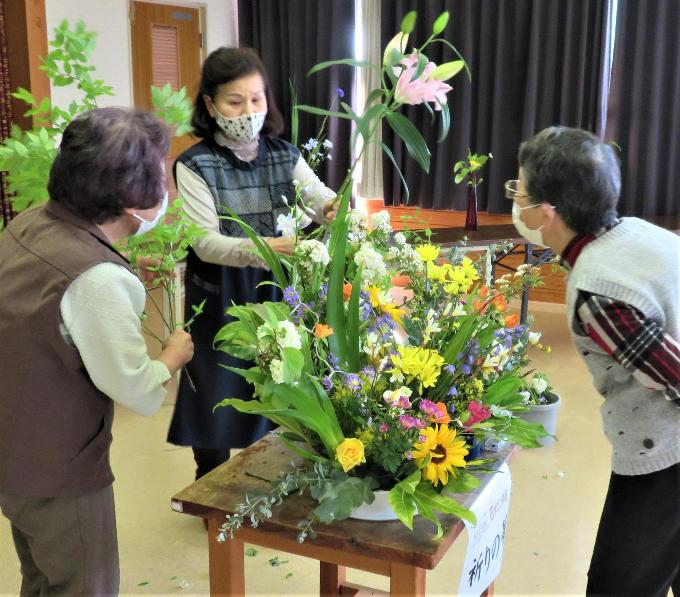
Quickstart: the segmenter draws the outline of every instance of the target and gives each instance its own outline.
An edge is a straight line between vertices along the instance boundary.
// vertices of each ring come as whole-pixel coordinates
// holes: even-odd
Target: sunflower
[[[423,442],[415,444],[413,456],[419,467],[429,455],[430,461],[423,470],[423,477],[432,482],[435,487],[441,482],[443,486],[447,485],[449,473],[455,476],[455,469],[466,467],[464,458],[468,453],[464,440],[456,440],[456,431],[443,424],[423,429],[421,437],[425,437]]]

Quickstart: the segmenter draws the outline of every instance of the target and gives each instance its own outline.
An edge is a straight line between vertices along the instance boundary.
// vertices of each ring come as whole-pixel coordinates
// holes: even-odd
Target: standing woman
[[[110,107],[79,114],[67,125],[49,175],[48,204],[20,213],[0,236],[0,496],[0,510],[9,519],[22,574],[21,595],[118,595],[119,569],[112,473],[109,460],[115,402],[149,417],[161,407],[166,396],[165,384],[193,356],[191,337],[180,328],[171,333],[157,359],[150,359],[140,325],[145,302],[145,288],[124,257],[112,247],[119,240],[148,230],[162,218],[167,199],[164,161],[169,142],[168,130],[152,114],[136,110]]]
[[[240,413],[230,407],[212,409],[224,398],[251,399],[254,389],[241,377],[219,365],[247,367],[248,363],[213,350],[213,340],[217,331],[232,319],[224,313],[231,305],[281,300],[280,290],[267,283],[273,277],[254,252],[254,246],[237,224],[222,217],[233,211],[259,234],[279,254],[290,255],[294,248],[294,239],[276,235],[277,216],[289,213],[286,201],[292,205],[297,180],[304,202],[315,212],[317,221],[334,217],[333,204],[336,194],[321,183],[294,146],[275,136],[283,131],[282,118],[275,105],[264,66],[252,49],[223,47],[211,53],[203,65],[199,91],[195,101],[192,123],[194,134],[203,139],[182,154],[175,163],[174,174],[187,217],[207,232],[189,251],[185,277],[186,313],[191,314],[191,306],[205,301],[204,312],[191,327],[197,355],[189,371],[195,390],[183,372],[168,438],[170,443],[192,446],[199,478],[228,459],[230,449],[248,446],[271,429],[271,423],[265,417]]]

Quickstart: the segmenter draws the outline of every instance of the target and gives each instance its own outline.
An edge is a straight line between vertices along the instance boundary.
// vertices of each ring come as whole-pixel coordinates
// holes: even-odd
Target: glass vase
[[[475,184],[468,187],[467,206],[465,225],[465,230],[477,230],[478,226],[477,213],[477,193]]]

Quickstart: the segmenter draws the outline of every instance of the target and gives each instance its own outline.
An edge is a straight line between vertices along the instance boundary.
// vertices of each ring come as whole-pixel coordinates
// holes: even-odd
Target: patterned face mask
[[[215,119],[217,124],[227,137],[234,140],[246,142],[255,139],[262,129],[267,112],[256,113],[243,115],[236,117],[226,117],[219,112],[213,105],[216,115]]]

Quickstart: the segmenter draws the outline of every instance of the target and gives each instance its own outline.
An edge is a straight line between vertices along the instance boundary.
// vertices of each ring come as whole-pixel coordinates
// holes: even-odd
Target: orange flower
[[[498,295],[491,300],[491,304],[493,304],[499,313],[503,313],[507,308],[507,303],[503,295]]]
[[[406,288],[410,284],[411,280],[410,276],[405,274],[404,274],[393,277],[391,280],[392,285],[396,287]]]
[[[488,286],[484,285],[480,287],[479,296],[481,298],[485,298],[487,297],[489,293],[489,289]]]
[[[351,283],[347,283],[343,285],[343,297],[344,301],[348,301],[350,297],[352,292],[352,285]]]
[[[519,321],[519,319],[518,315],[514,314],[505,317],[504,322],[505,327],[510,328],[512,328],[518,325]]]
[[[314,328],[314,337],[321,339],[326,338],[333,334],[333,329],[329,326],[325,324],[317,323]]]
[[[441,424],[447,424],[451,422],[451,418],[446,408],[445,404],[440,402],[435,404],[435,406],[439,412],[438,418],[431,417],[431,421]]]

